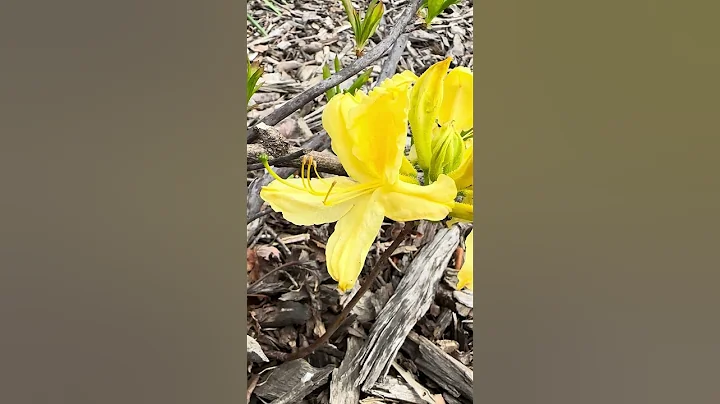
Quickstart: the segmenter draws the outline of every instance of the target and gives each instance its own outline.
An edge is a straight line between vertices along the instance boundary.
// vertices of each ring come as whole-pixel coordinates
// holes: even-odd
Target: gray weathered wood
[[[331,365],[321,368],[316,368],[312,366],[303,359],[299,359],[284,363],[274,370],[267,380],[258,385],[254,390],[254,394],[266,400],[273,400],[272,404],[293,404],[298,403],[306,396],[319,387],[327,383],[328,378],[335,367]]]
[[[420,371],[440,386],[455,398],[462,397],[473,400],[473,374],[471,370],[454,358],[446,353],[440,348],[428,339],[411,331],[408,335],[402,350],[413,358],[415,363]]]
[[[353,385],[359,370],[352,366],[362,346],[362,339],[350,335],[347,339],[347,348],[345,356],[339,367],[333,371],[330,386],[330,404],[354,404],[358,403],[360,392],[359,388]]]
[[[248,361],[255,363],[267,362],[269,361],[267,357],[264,353],[259,343],[253,338],[248,335],[247,338],[247,357]]]
[[[428,404],[428,401],[420,397],[408,383],[399,378],[388,376],[374,386],[369,392],[369,394],[385,399],[401,401],[402,402],[416,404]]]
[[[289,301],[287,302],[279,302],[277,305],[260,308],[255,311],[255,316],[261,327],[268,328],[284,327],[290,325],[304,325],[311,316],[310,310],[308,306],[297,302]]]
[[[459,242],[460,230],[454,226],[449,229],[439,229],[431,242],[426,244],[405,270],[405,274],[393,295],[380,313],[360,354],[360,362],[355,366],[360,366],[361,371],[355,385],[362,385],[362,390],[368,392],[382,376],[386,376],[392,362],[406,337],[416,323],[427,311],[434,298],[437,286]]]

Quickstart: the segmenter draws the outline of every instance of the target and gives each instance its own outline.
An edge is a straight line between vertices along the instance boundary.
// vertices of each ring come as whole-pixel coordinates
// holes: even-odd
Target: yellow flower
[[[473,74],[467,67],[456,67],[447,73],[452,58],[448,58],[431,66],[415,83],[411,91],[409,118],[418,164],[425,173],[429,172],[433,163],[432,140],[438,126],[443,127],[451,125],[460,133],[473,129]]]
[[[424,219],[436,221],[444,219],[452,209],[457,191],[454,181],[443,174],[433,185],[421,186],[412,177],[416,171],[404,156],[409,98],[408,89],[416,78],[411,72],[405,72],[385,81],[369,93],[341,94],[332,98],[323,112],[322,122],[331,139],[332,149],[350,177],[310,178],[311,162],[301,167],[301,178],[283,180],[272,171],[265,160],[266,169],[277,179],[261,190],[261,197],[289,221],[299,225],[323,224],[338,221],[326,247],[326,261],[329,273],[343,292],[353,287],[363,267],[367,255],[386,217],[396,221],[408,221]]]
[[[473,250],[472,246],[473,242],[473,231],[472,229],[467,237],[465,243],[466,247],[464,261],[462,266],[458,274],[458,283],[456,287],[458,291],[459,290],[465,287],[473,291]]]
[[[471,138],[465,141],[465,147],[460,165],[453,171],[447,174],[455,181],[458,190],[462,190],[472,186],[473,182],[473,139]]]

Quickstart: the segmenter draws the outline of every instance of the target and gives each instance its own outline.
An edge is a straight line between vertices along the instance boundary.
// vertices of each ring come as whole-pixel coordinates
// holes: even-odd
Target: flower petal
[[[336,221],[348,212],[355,201],[351,200],[330,206],[323,205],[324,196],[314,195],[306,190],[299,190],[303,187],[301,178],[295,178],[284,181],[294,186],[289,186],[277,180],[262,188],[260,194],[261,198],[268,203],[273,210],[282,213],[285,219],[297,225],[312,225],[328,223]],[[333,194],[340,193],[344,190],[359,185],[348,177],[333,177],[321,180],[316,178],[310,179],[312,188],[319,193],[327,193],[332,182],[337,181],[333,189]]]
[[[329,101],[324,110],[322,116],[322,123],[324,127],[331,139],[331,147],[333,151],[337,156],[346,172],[354,179],[361,182],[367,182],[375,179],[372,173],[367,173],[364,163],[355,156],[352,151],[354,144],[359,140],[354,137],[354,133],[349,131],[348,118],[349,111],[358,106],[363,98],[368,98],[360,92],[356,92],[355,96],[348,94],[339,94],[335,96]]]
[[[378,87],[388,88],[397,87],[403,90],[408,90],[411,84],[417,81],[418,77],[412,72],[408,70],[406,70],[401,73],[396,74],[382,82]]]
[[[393,183],[397,180],[402,163],[407,133],[407,113],[409,102],[408,91],[400,86],[386,88],[377,87],[368,94],[357,107],[348,112],[349,129],[356,140],[353,146],[352,151],[356,158],[364,163],[365,170],[377,179],[386,183]]]
[[[424,219],[434,221],[443,220],[451,212],[457,192],[454,182],[448,177],[442,174],[435,183],[427,186],[416,185],[403,182],[398,182],[391,186],[380,188],[379,201],[383,206],[386,216],[395,221],[407,221]]]
[[[390,83],[384,87],[376,87],[368,95],[358,92],[354,95],[342,94],[333,97],[323,112],[323,125],[332,140],[332,149],[338,157],[343,166],[351,177],[361,182],[379,181],[392,183],[397,180],[402,162],[407,130],[408,89],[410,82],[405,79],[407,83],[396,84]]]
[[[356,199],[354,205],[337,223],[334,231],[328,241],[326,248],[326,259],[328,271],[332,278],[338,282],[339,289],[344,292],[350,289],[354,286],[363,267],[369,250],[380,230],[384,217],[381,205],[376,202],[375,193]]]
[[[459,167],[452,172],[448,174],[455,182],[458,190],[463,190],[473,185],[473,139],[469,139],[465,142],[467,146],[464,152],[462,161]]]
[[[443,84],[443,90],[442,101],[439,112],[439,118],[441,125],[451,121],[455,122],[454,126],[460,132],[468,130],[473,128],[473,74],[467,67],[455,67],[447,76]]]
[[[443,97],[443,83],[452,59],[448,58],[443,61],[436,63],[423,73],[414,85],[411,91],[410,98],[409,120],[414,143],[416,147],[419,165],[423,171],[427,171],[430,165],[431,157],[431,147],[432,131],[439,116],[439,110]]]
[[[465,287],[472,291],[473,289],[473,231],[472,229],[465,241],[466,250],[463,264],[458,274],[458,283],[456,287],[457,290],[460,290]]]

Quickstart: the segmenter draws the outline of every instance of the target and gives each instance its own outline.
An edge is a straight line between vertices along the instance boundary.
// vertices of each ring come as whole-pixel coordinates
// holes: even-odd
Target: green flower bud
[[[439,175],[450,173],[459,167],[462,161],[464,150],[464,143],[462,138],[451,123],[442,127],[435,128],[431,145],[431,162],[429,172],[429,180],[432,182],[436,181]]]

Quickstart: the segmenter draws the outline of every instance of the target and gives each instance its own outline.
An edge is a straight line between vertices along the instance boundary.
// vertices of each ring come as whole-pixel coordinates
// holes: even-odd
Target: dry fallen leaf
[[[248,275],[247,282],[252,283],[259,279],[260,265],[256,252],[251,248],[247,248],[247,277]]]
[[[259,245],[255,247],[255,252],[257,256],[262,258],[267,261],[271,261],[274,258],[279,261],[281,257],[279,250],[273,246],[267,245]]]

